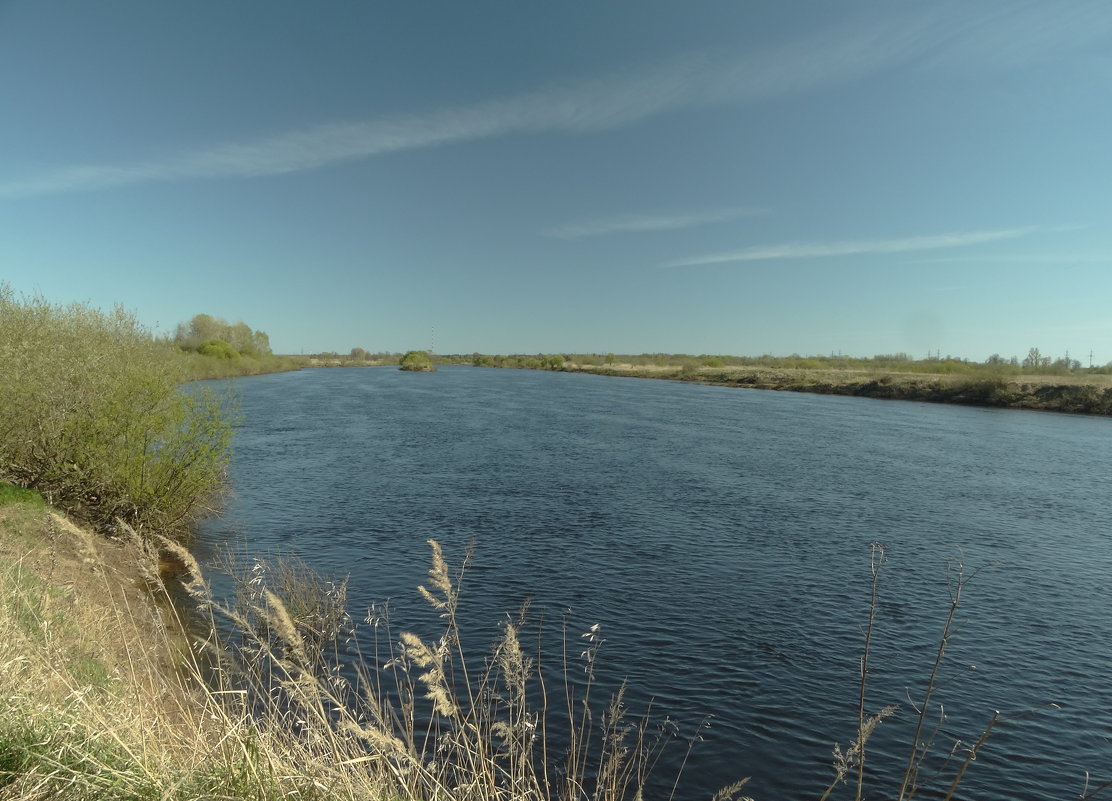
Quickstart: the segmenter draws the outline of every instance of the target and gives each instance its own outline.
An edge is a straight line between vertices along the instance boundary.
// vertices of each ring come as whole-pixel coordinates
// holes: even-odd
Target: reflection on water
[[[648,702],[692,731],[708,714],[714,717],[688,763],[680,798],[706,797],[741,775],[754,776],[746,791],[762,799],[817,797],[830,777],[830,751],[854,737],[859,658],[867,612],[870,542],[888,546],[870,680],[870,708],[902,704],[871,740],[874,765],[902,766],[914,718],[908,695],[921,692],[948,606],[948,559],[984,568],[968,587],[937,692],[947,717],[931,712],[938,743],[975,739],[996,709],[1008,717],[1055,702],[1063,708],[1004,720],[979,756],[964,785],[969,798],[1062,798],[1080,793],[1085,769],[1112,779],[1112,632],[1109,525],[1112,515],[1112,426],[1104,419],[696,386],[660,381],[459,367],[418,375],[385,368],[307,371],[240,380],[245,420],[235,440],[234,497],[225,515],[203,528],[201,554],[236,536],[247,554],[293,550],[324,572],[352,575],[350,598],[357,619],[372,602],[390,597],[396,620],[409,627],[428,625],[414,589],[428,570],[426,539],[437,538],[456,561],[473,542],[475,559],[465,585],[463,615],[480,649],[490,642],[500,621],[527,600],[555,637],[565,616],[572,631],[599,622],[605,635],[600,677],[612,685],[629,676],[633,704]]]

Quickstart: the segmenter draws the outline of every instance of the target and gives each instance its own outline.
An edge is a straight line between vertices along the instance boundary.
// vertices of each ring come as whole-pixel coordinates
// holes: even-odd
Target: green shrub
[[[102,529],[112,529],[119,518],[139,530],[180,531],[211,507],[223,485],[229,454],[231,431],[225,400],[208,390],[184,391],[178,386],[180,375],[165,343],[157,343],[133,316],[118,307],[109,314],[82,304],[55,306],[38,297],[18,301],[9,288],[0,284],[0,410],[0,480],[40,492],[47,500]]]
[[[198,347],[197,352],[202,355],[226,359],[234,359],[239,358],[240,354],[226,341],[219,339],[211,339],[204,342]]]
[[[401,370],[408,371],[432,371],[436,369],[428,352],[421,350],[410,350],[399,361]]]

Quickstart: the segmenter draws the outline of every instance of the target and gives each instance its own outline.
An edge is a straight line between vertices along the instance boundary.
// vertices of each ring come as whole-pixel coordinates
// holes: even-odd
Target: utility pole
[[[1092,350],[1090,350],[1089,357],[1089,369],[1092,369],[1093,365],[1093,355],[1094,355]]]

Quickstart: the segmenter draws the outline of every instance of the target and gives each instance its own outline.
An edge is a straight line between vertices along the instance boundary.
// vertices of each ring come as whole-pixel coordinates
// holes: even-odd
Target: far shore
[[[719,386],[874,398],[1108,416],[1112,416],[1112,375],[1081,372],[1055,375],[1023,374],[899,372],[891,370],[773,367],[759,365],[722,367],[637,364],[619,362],[597,365],[566,361],[555,370],[605,376],[661,379]],[[395,361],[310,357],[300,364],[261,372],[275,372],[312,368],[371,367],[398,367]],[[499,369],[546,369],[529,366],[507,366]],[[436,357],[437,363],[465,363],[450,359]]]
[[[671,366],[633,365],[629,364],[581,365],[569,362],[563,366],[564,371],[613,376],[665,379],[712,385],[771,390],[1006,408],[1112,416],[1112,375],[975,375],[883,372],[861,370],[772,368],[763,366],[687,369]]]

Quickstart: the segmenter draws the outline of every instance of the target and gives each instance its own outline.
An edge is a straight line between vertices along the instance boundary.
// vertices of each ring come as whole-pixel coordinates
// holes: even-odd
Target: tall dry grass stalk
[[[215,698],[235,701],[237,723],[287,735],[284,747],[298,752],[296,763],[311,777],[342,797],[528,801],[618,801],[639,796],[670,735],[650,729],[647,717],[632,717],[622,690],[598,709],[593,700],[594,664],[603,640],[596,625],[583,634],[580,657],[564,659],[556,692],[546,684],[537,658],[528,655],[520,640],[528,609],[506,622],[486,657],[468,656],[459,625],[460,584],[470,557],[453,573],[436,541],[430,541],[431,563],[427,582],[417,589],[439,620],[439,634],[431,637],[392,631],[388,611],[372,607],[363,625],[372,641],[361,644],[354,635],[357,626],[345,613],[344,584],[328,583],[304,564],[283,560],[271,565],[256,561],[238,574],[235,602],[226,606],[215,603],[195,564],[190,564],[193,591],[211,617],[212,628],[231,632],[209,672]],[[574,680],[573,671],[585,674],[586,682]],[[267,775],[283,775],[275,764]]]
[[[907,757],[901,769],[888,772],[896,775],[899,787],[895,797],[900,801],[910,801],[929,790],[930,797],[951,801],[955,798],[970,768],[999,724],[1058,707],[1054,703],[1006,715],[993,710],[986,726],[971,742],[957,739],[942,744],[938,742],[946,716],[940,704],[933,702],[939,687],[944,658],[956,629],[963,593],[981,569],[968,571],[961,557],[947,562],[948,584],[948,607],[933,658],[922,689],[914,701],[909,688],[908,699],[914,714],[914,724],[907,750]],[[855,737],[846,749],[835,744],[833,755],[834,776],[819,801],[825,801],[854,773],[853,798],[858,801],[866,797],[866,744],[881,722],[895,715],[900,707],[893,705],[884,707],[874,713],[867,712],[866,695],[870,670],[869,663],[878,615],[880,574],[888,555],[883,545],[874,543],[871,548],[869,611],[864,633],[858,685],[857,726]],[[1087,786],[1080,797],[1087,800],[1112,786],[1112,781],[1089,790]],[[938,716],[934,723],[929,723],[936,711]]]

